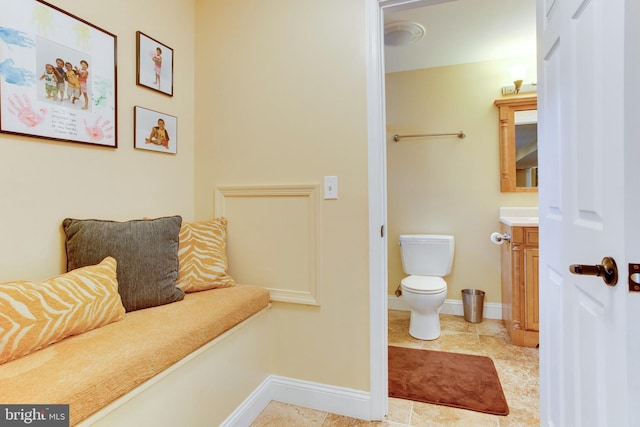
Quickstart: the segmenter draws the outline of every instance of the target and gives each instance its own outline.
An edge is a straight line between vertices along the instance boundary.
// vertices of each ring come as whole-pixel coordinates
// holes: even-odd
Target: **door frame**
[[[637,24],[640,19],[640,2],[634,1],[625,1],[625,62],[624,77],[625,93],[630,95],[625,97],[624,113],[625,163],[624,167],[625,171],[632,171],[637,170],[637,161],[640,157],[640,144],[630,141],[637,141],[637,113],[640,109],[640,81],[637,77],[637,71],[640,66],[640,51],[635,43],[627,42],[640,39],[640,28]],[[625,228],[626,240],[625,251],[627,259],[635,263],[640,262],[640,245],[636,242],[640,241],[640,227],[637,220],[640,209],[640,185],[627,187],[625,211]],[[640,402],[640,365],[636,363],[628,363],[628,375],[630,387],[627,391],[628,402]],[[632,325],[640,325],[640,293],[634,293],[628,296],[627,305],[627,324]],[[628,360],[638,360],[640,356],[640,341],[634,328],[629,328],[627,333],[636,338],[628,340],[626,349]],[[629,405],[627,412],[629,420],[640,420],[640,405]],[[627,286],[628,276],[625,271],[626,265],[621,267],[620,285]]]

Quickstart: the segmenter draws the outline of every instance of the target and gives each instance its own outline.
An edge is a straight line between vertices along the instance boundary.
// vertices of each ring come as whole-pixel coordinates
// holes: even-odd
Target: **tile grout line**
[[[408,425],[411,426],[412,426],[413,411],[415,402],[414,401],[410,401],[411,403],[409,413],[409,420]]]
[[[328,412],[324,412],[324,416],[320,424],[320,427],[322,427],[327,419],[329,414]]]

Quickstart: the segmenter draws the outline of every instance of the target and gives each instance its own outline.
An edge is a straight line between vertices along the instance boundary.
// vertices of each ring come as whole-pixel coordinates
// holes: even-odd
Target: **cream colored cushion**
[[[45,347],[66,337],[88,331],[124,318],[125,312],[118,291],[115,258],[107,257],[98,265],[83,267],[41,282],[25,281],[0,283],[0,364]]]
[[[235,281],[227,272],[226,240],[227,236],[226,230],[227,222],[225,218],[217,218],[207,221],[183,223],[180,231],[178,255],[179,261],[179,269],[177,286],[185,292],[195,292],[215,288],[233,286]]]

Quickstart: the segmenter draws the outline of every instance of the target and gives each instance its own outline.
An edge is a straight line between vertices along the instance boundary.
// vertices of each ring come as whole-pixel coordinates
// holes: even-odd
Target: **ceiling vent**
[[[422,39],[425,34],[425,28],[421,25],[415,22],[395,22],[384,25],[384,41],[386,46],[405,46],[413,44]]]

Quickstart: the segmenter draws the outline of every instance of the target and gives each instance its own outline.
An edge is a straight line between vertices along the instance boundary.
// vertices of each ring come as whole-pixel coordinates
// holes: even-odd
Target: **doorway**
[[[383,88],[369,100],[376,99],[381,103],[375,106],[370,100],[370,116],[377,116],[379,121],[370,128],[370,136],[380,132],[382,139],[378,140],[372,136],[370,140],[370,230],[372,238],[371,253],[371,278],[372,394],[373,402],[386,400],[386,347],[388,343],[387,328],[387,310],[393,301],[391,296],[403,274],[400,267],[400,259],[397,247],[397,235],[401,232],[395,225],[395,213],[390,210],[394,182],[388,184],[387,167],[392,155],[389,151],[400,146],[392,144],[390,135],[396,132],[387,124],[386,97],[384,93],[385,79],[385,53],[382,48],[382,40],[371,34],[371,43],[379,45],[370,47],[373,52],[377,49],[380,57],[375,57],[375,53],[368,59],[375,62],[374,68],[379,66],[379,75],[370,76],[375,86],[375,80],[379,79]],[[475,157],[468,148],[477,137],[478,131],[474,136],[463,141],[450,140],[406,142],[427,155],[441,158],[467,156],[471,159]],[[414,1],[392,0],[380,0],[375,2],[370,13],[382,21],[386,16],[400,12],[410,13],[412,9],[456,3],[449,0]],[[453,115],[452,123],[434,131],[453,132],[467,129],[461,129],[467,121],[479,121],[478,117],[462,118]],[[429,206],[422,206],[417,210],[422,210],[422,217],[431,217],[434,222],[439,220]],[[490,90],[495,92],[495,98],[500,97],[499,86],[484,82],[477,76],[477,87],[486,83]],[[497,151],[497,124],[492,122],[487,125],[496,133],[496,139],[493,145]],[[487,240],[493,229],[487,229],[479,234],[484,235],[483,242]],[[437,168],[431,171],[436,175],[427,175],[428,179],[437,180]],[[439,194],[430,194],[423,199],[437,200]],[[501,203],[499,191],[494,199],[496,207]],[[458,272],[457,280],[461,283],[465,281],[463,274]],[[460,302],[457,306],[450,304],[453,310],[461,310]],[[497,223],[497,208],[491,219]],[[437,229],[430,224],[426,224],[423,229]],[[447,297],[454,301],[455,289]],[[425,28],[427,37],[434,28]],[[448,230],[439,227],[438,232],[443,233]],[[381,233],[381,224],[385,225],[384,233]],[[456,226],[453,231],[457,233],[461,229]],[[490,109],[487,114],[493,115],[495,111]],[[379,176],[380,170],[384,170],[383,177]],[[411,133],[416,129],[403,129]],[[405,150],[408,145],[404,145],[400,150]],[[384,329],[384,337],[379,336]],[[472,199],[476,203],[483,201]],[[431,67],[444,66],[438,64]]]

